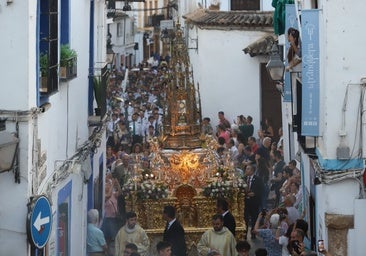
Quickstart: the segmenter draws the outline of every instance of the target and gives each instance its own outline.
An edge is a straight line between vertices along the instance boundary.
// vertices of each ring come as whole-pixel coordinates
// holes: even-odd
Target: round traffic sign
[[[39,196],[31,203],[32,205],[29,212],[27,222],[28,228],[27,228],[31,241],[36,247],[40,249],[44,247],[48,241],[51,232],[52,222],[52,211],[50,203],[47,197],[43,196]]]

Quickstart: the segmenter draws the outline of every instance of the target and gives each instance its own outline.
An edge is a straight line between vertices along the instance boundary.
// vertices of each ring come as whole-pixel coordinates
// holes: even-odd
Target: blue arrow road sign
[[[36,247],[40,249],[45,246],[50,236],[52,223],[52,212],[50,204],[48,198],[44,196],[39,196],[36,200],[34,204],[33,209],[31,209],[30,221],[29,222],[30,227],[29,228],[32,241]]]

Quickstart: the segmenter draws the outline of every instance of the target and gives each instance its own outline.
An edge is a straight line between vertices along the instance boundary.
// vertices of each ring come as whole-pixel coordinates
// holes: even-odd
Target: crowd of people
[[[268,255],[272,256],[289,255],[311,255],[311,246],[308,237],[308,225],[304,218],[301,175],[295,159],[286,164],[283,159],[283,149],[282,128],[276,134],[271,121],[268,117],[262,123],[255,137],[254,133],[253,118],[249,116],[239,115],[233,123],[227,120],[224,111],[219,111],[218,115],[219,123],[212,125],[210,117],[203,117],[200,131],[217,139],[217,156],[229,155],[236,169],[241,171],[243,178],[246,182],[244,218],[247,227],[246,240],[237,241],[235,231],[235,219],[229,210],[229,205],[226,198],[217,198],[216,213],[212,218],[212,228],[204,232],[197,244],[198,253],[203,256],[224,255],[222,256],[238,255],[242,256],[249,255],[250,245],[247,240],[256,239],[259,235],[263,240],[264,248],[257,249],[254,255]],[[150,158],[150,139],[161,135],[164,115],[165,91],[169,70],[166,63],[158,68],[145,70],[142,66],[138,71],[128,73],[128,82],[122,82],[124,78],[115,73],[108,87],[108,110],[111,115],[107,130],[107,143],[106,160],[107,172],[105,180],[105,213],[99,230],[98,211],[93,209],[88,212],[88,228],[87,247],[89,255],[123,255],[142,256],[154,254],[184,256],[187,252],[184,229],[175,216],[175,207],[166,205],[162,212],[167,225],[164,230],[163,240],[158,243],[155,252],[150,251],[150,240],[144,229],[137,222],[137,215],[133,212],[126,213],[121,188],[133,172],[132,167],[137,161],[142,164],[142,168],[148,170]]]

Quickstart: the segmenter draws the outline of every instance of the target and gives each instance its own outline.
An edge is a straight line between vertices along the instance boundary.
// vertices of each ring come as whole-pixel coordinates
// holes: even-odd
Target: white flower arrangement
[[[154,199],[167,198],[169,193],[168,187],[161,183],[155,183],[150,180],[144,180],[144,181],[136,183],[132,181],[130,181],[123,186],[122,190],[125,197],[129,197],[131,196],[131,192],[136,191],[137,198],[142,200],[147,199]]]
[[[233,188],[232,183],[225,181],[218,181],[208,184],[203,190],[203,195],[207,197],[217,198],[221,197],[228,198],[232,197],[233,193]]]
[[[246,182],[241,178],[239,178],[237,182],[237,186],[239,190],[243,192],[246,191],[247,187],[248,187]]]

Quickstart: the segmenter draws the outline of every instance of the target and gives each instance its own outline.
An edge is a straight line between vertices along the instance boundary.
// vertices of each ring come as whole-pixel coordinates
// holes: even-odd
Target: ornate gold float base
[[[135,200],[131,199],[126,202],[127,210],[132,210],[136,212],[138,216],[138,222],[147,232],[151,241],[151,252],[156,254],[156,243],[162,240],[165,224],[162,215],[163,207],[166,205],[173,205],[177,210],[177,217],[184,227],[186,234],[186,240],[188,252],[188,255],[198,255],[196,246],[201,237],[204,232],[212,227],[211,219],[216,212],[216,199],[202,196],[194,196],[191,198],[187,198],[187,196],[176,194],[180,197],[172,197],[156,200],[146,199],[148,200]],[[243,221],[244,217],[244,194],[234,191],[232,198],[228,199],[230,205],[231,211],[235,218],[237,226],[236,231],[236,239],[243,239],[246,232],[245,222]]]

